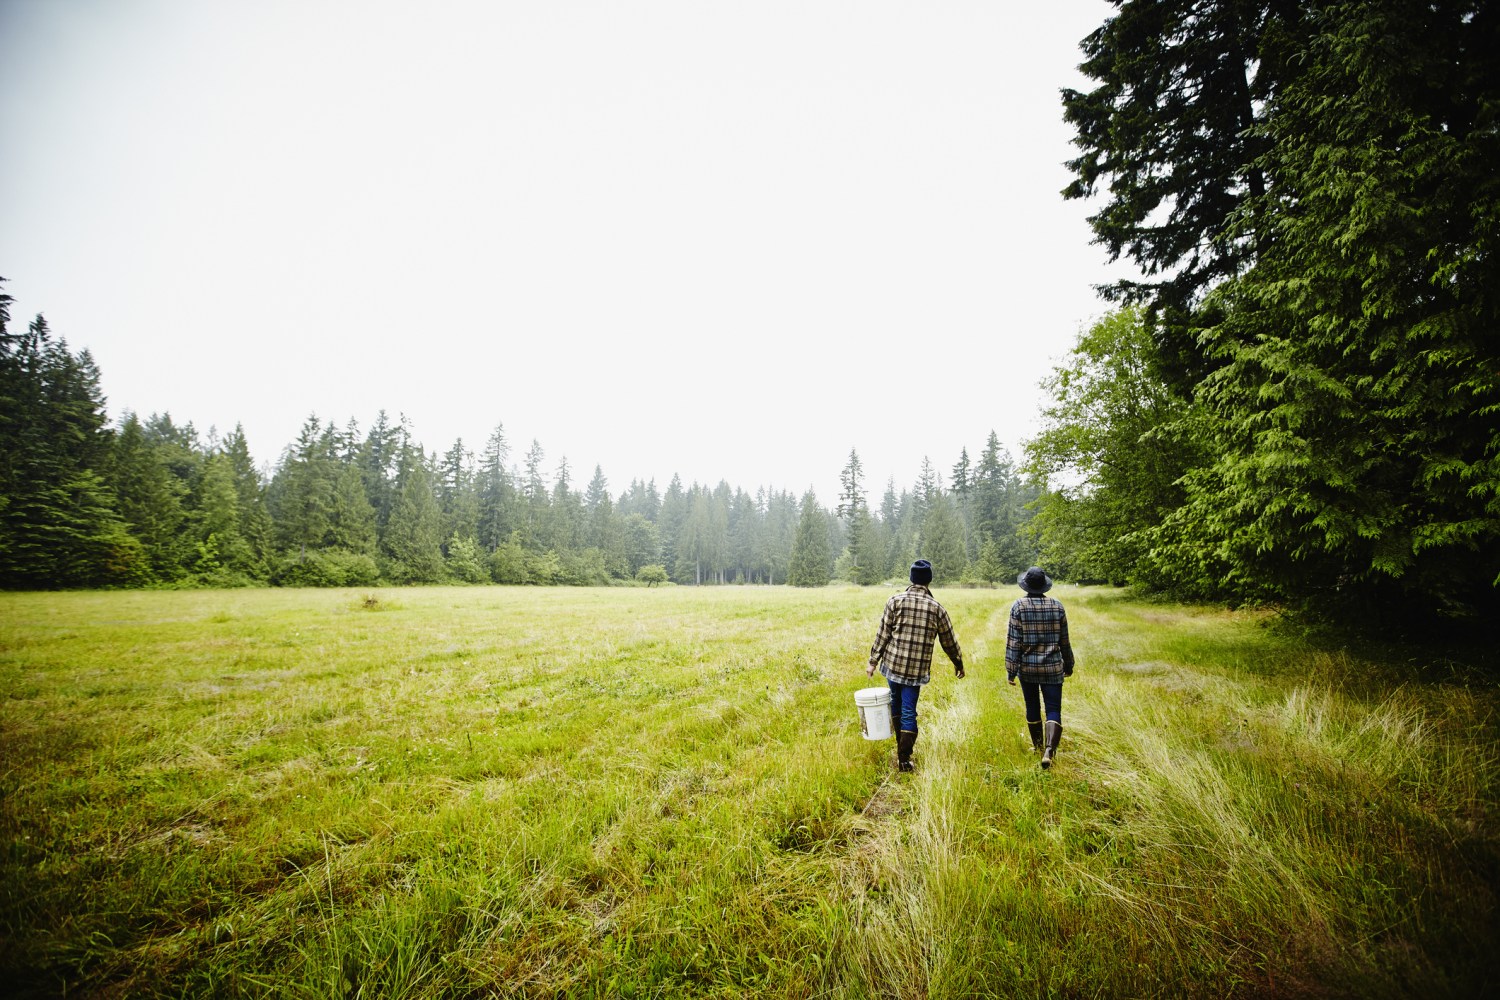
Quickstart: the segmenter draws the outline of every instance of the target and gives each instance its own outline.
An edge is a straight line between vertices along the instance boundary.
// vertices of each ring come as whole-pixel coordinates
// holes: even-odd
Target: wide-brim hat
[[[1041,594],[1051,589],[1054,581],[1039,567],[1033,566],[1018,576],[1017,582],[1020,587],[1029,593]]]

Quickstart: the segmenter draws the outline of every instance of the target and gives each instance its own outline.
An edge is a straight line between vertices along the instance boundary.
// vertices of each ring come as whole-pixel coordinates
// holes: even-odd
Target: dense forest
[[[1027,469],[1047,484],[1035,517],[1045,559],[1064,573],[1218,599],[1270,601],[1370,616],[1432,636],[1431,620],[1500,623],[1500,74],[1500,4],[1456,0],[1353,2],[1116,0],[1117,13],[1081,43],[1093,90],[1063,92],[1078,151],[1066,197],[1094,200],[1096,242],[1138,265],[1142,277],[1103,290],[1120,308],[1084,334],[1070,359],[1049,379],[1046,428],[1027,447]]]
[[[587,482],[575,477],[566,457],[550,464],[536,441],[517,459],[500,425],[477,455],[460,440],[441,454],[426,451],[405,423],[379,414],[368,429],[309,418],[267,477],[259,471],[240,429],[222,439],[161,414],[108,421],[97,368],[87,351],[73,353],[39,314],[23,335],[9,332],[11,296],[0,294],[0,583],[9,588],[117,586],[356,586],[442,582],[597,585],[616,581],[822,585],[836,578],[869,584],[901,576],[918,552],[934,561],[937,580],[990,582],[1019,573],[1033,556],[1020,534],[1036,491],[1027,487],[993,432],[976,463],[963,450],[947,478],[927,461],[910,488],[887,483],[878,506],[872,506],[857,451],[850,451],[836,508],[828,510],[815,495],[715,486],[634,480],[616,495],[598,465]]]

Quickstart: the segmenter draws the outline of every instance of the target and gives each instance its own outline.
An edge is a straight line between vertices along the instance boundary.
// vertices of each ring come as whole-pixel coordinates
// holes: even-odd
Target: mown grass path
[[[457,589],[0,595],[0,829],[4,837],[0,970],[18,995],[119,996],[1206,996],[1476,996],[1495,988],[1497,701],[1492,683],[1419,663],[1368,662],[1281,637],[1254,614],[1133,603],[1116,591],[1063,588],[1081,665],[1065,689],[1063,752],[1051,773],[1039,771],[1001,664],[1010,591],[944,591],[971,669],[960,683],[940,660],[923,699],[917,773],[893,776],[891,744],[860,740],[852,700],[886,590],[753,588],[618,590]]]

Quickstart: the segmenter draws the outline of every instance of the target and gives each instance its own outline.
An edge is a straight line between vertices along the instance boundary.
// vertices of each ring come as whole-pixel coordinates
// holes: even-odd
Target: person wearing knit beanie
[[[913,771],[911,759],[918,732],[916,707],[922,686],[929,682],[934,644],[939,642],[955,668],[955,677],[962,680],[965,675],[961,649],[954,635],[949,615],[928,589],[933,576],[932,564],[925,559],[916,559],[909,571],[911,586],[887,601],[868,661],[867,676],[872,676],[877,668],[887,680],[891,691],[892,728],[897,732],[898,771]]]

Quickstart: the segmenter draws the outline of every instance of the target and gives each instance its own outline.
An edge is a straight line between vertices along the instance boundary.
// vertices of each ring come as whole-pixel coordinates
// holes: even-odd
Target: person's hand
[[[955,675],[957,679],[964,679],[965,675],[965,669],[961,664],[955,667]]]
[[[1016,686],[1016,680],[1014,676],[1008,676],[1007,683],[1011,686]]]
[[[867,667],[867,677],[872,677],[876,669],[876,664],[871,663]]]

